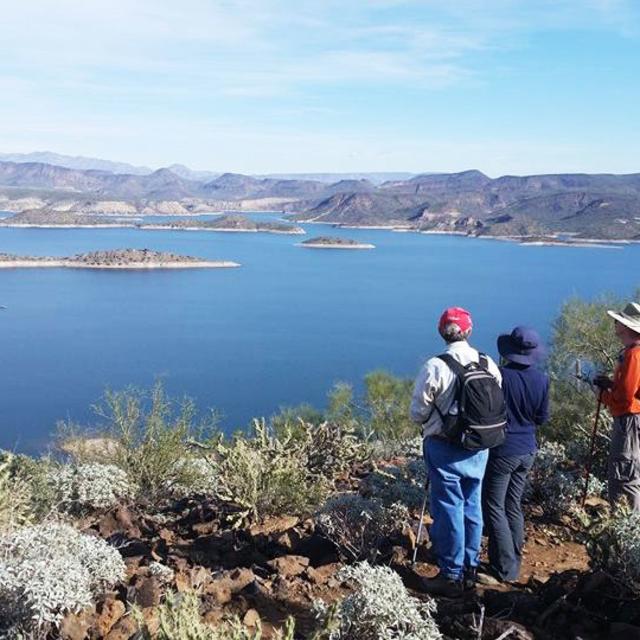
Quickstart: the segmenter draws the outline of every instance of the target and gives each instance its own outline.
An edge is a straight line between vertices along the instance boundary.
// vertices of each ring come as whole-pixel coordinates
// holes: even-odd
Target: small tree
[[[409,419],[408,410],[411,401],[412,385],[412,380],[395,377],[385,371],[375,371],[365,375],[365,406],[368,419],[368,429],[372,437],[385,441],[400,441],[409,440],[417,435],[418,431],[416,425]]]

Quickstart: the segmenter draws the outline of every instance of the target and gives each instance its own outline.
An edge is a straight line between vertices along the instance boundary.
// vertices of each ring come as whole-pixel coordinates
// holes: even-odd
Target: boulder
[[[116,623],[124,616],[126,609],[124,604],[121,600],[117,600],[114,596],[110,596],[98,607],[97,616],[93,626],[96,638],[102,638],[107,635]]]
[[[104,638],[104,640],[130,640],[138,631],[138,625],[130,615],[127,615],[119,620]]]
[[[160,604],[162,593],[162,588],[160,582],[154,577],[144,577],[136,582],[133,600],[135,604],[136,604],[142,608],[154,607]]]
[[[83,640],[87,637],[88,631],[93,621],[94,612],[89,609],[76,614],[68,614],[63,620],[59,628],[60,640]]]
[[[307,557],[294,555],[285,555],[267,562],[267,565],[276,571],[279,575],[287,577],[292,577],[300,575],[305,572],[309,565],[309,560]]]

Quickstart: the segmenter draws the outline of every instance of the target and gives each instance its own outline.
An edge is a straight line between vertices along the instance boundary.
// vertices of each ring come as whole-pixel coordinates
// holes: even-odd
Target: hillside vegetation
[[[634,637],[640,630],[640,521],[624,511],[610,513],[605,499],[605,460],[610,419],[605,415],[586,506],[579,506],[594,403],[592,394],[573,375],[576,356],[592,367],[611,366],[617,347],[604,311],[613,301],[568,301],[556,323],[550,369],[553,380],[553,419],[545,429],[527,495],[527,547],[521,584],[484,586],[459,601],[433,600],[419,590],[420,577],[434,573],[427,536],[415,540],[424,493],[425,472],[416,427],[406,418],[412,383],[379,371],[367,376],[361,397],[345,382],[331,389],[325,411],[306,406],[286,408],[269,419],[255,420],[249,429],[230,437],[217,432],[215,414],[202,422],[190,400],[174,401],[158,386],[148,392],[134,390],[108,391],[96,409],[95,427],[61,423],[55,455],[35,459],[6,452],[0,455],[0,636],[10,638],[221,640],[225,639],[408,640],[527,638],[571,638]],[[417,545],[418,563],[410,563]]]

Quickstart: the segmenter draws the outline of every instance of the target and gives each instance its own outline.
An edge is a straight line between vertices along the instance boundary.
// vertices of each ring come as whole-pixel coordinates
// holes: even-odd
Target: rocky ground
[[[66,640],[96,639],[125,640],[136,637],[137,625],[129,611],[132,602],[140,607],[151,630],[158,624],[156,608],[168,588],[182,592],[195,589],[202,593],[204,620],[214,623],[235,615],[251,628],[260,617],[266,639],[292,614],[296,620],[296,637],[304,638],[314,626],[313,603],[318,598],[330,603],[344,596],[350,587],[335,577],[343,563],[332,543],[321,536],[313,520],[294,517],[271,518],[259,524],[234,529],[225,524],[231,514],[216,503],[184,499],[150,515],[133,504],[119,506],[106,513],[82,521],[84,531],[104,538],[119,548],[127,566],[127,583],[105,597],[94,610],[67,617],[60,634]],[[519,638],[563,639],[640,638],[640,601],[631,598],[605,574],[589,572],[586,548],[573,540],[575,532],[570,521],[562,525],[549,523],[536,508],[528,509],[527,544],[520,583],[511,585],[497,584],[483,585],[460,600],[438,600],[437,622],[445,637],[465,640]],[[420,542],[415,566],[411,562],[415,541],[415,527],[385,542],[377,561],[396,570],[411,593],[421,598],[420,579],[438,572],[430,556],[427,538]]]

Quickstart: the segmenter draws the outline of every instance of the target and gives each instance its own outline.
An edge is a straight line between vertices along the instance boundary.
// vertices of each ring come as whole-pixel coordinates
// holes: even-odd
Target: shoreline
[[[305,248],[314,249],[332,249],[363,250],[372,249],[376,248],[375,245],[368,243],[360,243],[352,245],[341,244],[337,243],[317,244],[311,244],[299,243],[294,246]]]
[[[622,239],[582,238],[574,240],[555,240],[552,235],[546,239],[526,240],[534,236],[517,236],[475,235],[463,231],[447,230],[421,230],[417,228],[395,225],[346,225],[334,222],[312,221],[298,221],[297,224],[323,224],[334,228],[364,230],[376,230],[407,233],[415,233],[423,235],[443,235],[508,242],[512,242],[528,246],[543,246],[589,248],[620,248],[633,245],[640,244],[640,239]],[[262,229],[212,228],[199,226],[181,228],[169,225],[151,224],[146,225],[127,221],[116,223],[80,224],[53,224],[39,223],[35,224],[21,223],[8,224],[0,221],[0,228],[74,229],[132,229],[156,231],[200,231],[230,233],[267,233],[279,235],[307,235],[305,230],[293,230],[289,231]]]
[[[142,230],[153,230],[188,231],[203,231],[212,232],[235,233],[267,233],[283,235],[307,235],[304,230],[280,230],[258,229],[215,228],[209,227],[181,227],[166,225],[157,225],[151,224],[136,227]]]
[[[59,260],[22,260],[0,261],[0,269],[9,268],[63,268],[86,269],[128,270],[163,269],[215,268],[232,268],[241,267],[240,263],[229,261],[217,261],[171,262],[132,262],[128,264],[105,265],[97,264],[85,264],[68,260],[61,259]]]
[[[169,231],[199,231],[233,233],[267,233],[283,235],[306,235],[305,230],[297,231],[299,230],[286,231],[263,229],[246,229],[224,228],[194,227],[181,227],[166,225],[158,225],[152,224],[146,225],[126,223],[104,224],[27,224],[23,223],[7,224],[0,223],[0,228],[26,228],[49,229],[120,229],[125,228],[132,229],[158,231],[158,230]]]

